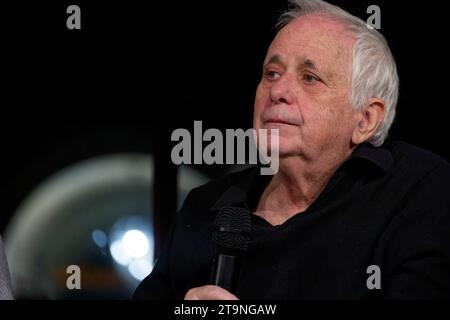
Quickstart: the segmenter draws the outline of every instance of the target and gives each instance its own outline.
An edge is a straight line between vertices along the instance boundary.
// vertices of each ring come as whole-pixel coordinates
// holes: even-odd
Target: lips
[[[271,119],[264,120],[264,124],[276,124],[293,125],[297,125],[293,123],[282,119],[270,118]]]
[[[292,120],[292,118],[285,115],[277,114],[278,115],[266,113],[268,114],[263,114],[262,119],[264,124],[271,124],[284,125],[288,125],[297,126],[298,124],[296,121]]]

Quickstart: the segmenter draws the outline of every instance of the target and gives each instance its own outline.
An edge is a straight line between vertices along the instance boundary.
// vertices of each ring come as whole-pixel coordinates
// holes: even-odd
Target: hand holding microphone
[[[238,285],[240,268],[242,257],[246,250],[250,241],[251,227],[251,217],[249,211],[242,208],[236,207],[224,207],[219,212],[215,220],[212,239],[216,246],[216,253],[211,276],[213,285],[209,285],[189,290],[185,297],[185,300],[236,300],[239,299],[235,296]]]

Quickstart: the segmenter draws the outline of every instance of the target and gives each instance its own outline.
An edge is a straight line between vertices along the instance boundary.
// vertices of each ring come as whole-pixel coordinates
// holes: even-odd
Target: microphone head
[[[249,211],[243,208],[227,206],[220,209],[216,217],[214,224],[213,241],[219,249],[226,251],[230,250],[233,251],[243,251],[247,249],[251,235],[251,216]]]

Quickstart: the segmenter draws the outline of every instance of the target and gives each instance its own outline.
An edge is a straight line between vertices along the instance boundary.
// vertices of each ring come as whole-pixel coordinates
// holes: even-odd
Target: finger
[[[240,300],[234,295],[225,289],[215,286],[209,285],[189,290],[185,297],[185,300]]]

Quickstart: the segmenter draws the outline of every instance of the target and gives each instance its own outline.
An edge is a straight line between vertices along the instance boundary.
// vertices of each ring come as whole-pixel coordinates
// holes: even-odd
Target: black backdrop
[[[203,120],[205,127],[226,128],[247,128],[251,126],[252,108],[255,89],[259,80],[264,55],[274,33],[272,27],[279,12],[287,7],[282,0],[172,1],[74,1],[23,1],[2,5],[2,59],[1,132],[0,230],[4,227],[11,214],[26,194],[52,172],[76,161],[99,154],[118,151],[170,152],[170,134],[175,127],[192,128],[194,120]],[[419,6],[407,1],[354,0],[342,1],[330,1],[361,17],[367,17],[366,8],[372,4],[380,5],[382,17],[382,33],[387,37],[397,61],[401,82],[401,92],[397,119],[391,132],[392,139],[406,141],[434,151],[449,160],[447,102],[449,65],[445,43],[448,37],[447,14],[440,2],[434,1]],[[66,25],[66,9],[72,3],[81,7],[82,30],[67,30]],[[212,177],[222,174],[222,168],[201,167]],[[164,169],[172,170],[169,163]]]

